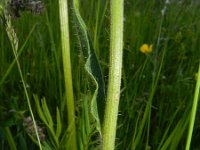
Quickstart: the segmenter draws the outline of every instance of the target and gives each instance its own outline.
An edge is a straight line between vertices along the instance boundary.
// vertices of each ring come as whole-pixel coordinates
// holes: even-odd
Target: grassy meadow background
[[[200,2],[197,0],[172,0],[167,5],[165,0],[124,0],[124,37],[123,60],[121,95],[119,110],[115,148],[118,150],[151,150],[170,150],[185,149],[191,110],[193,102],[196,80],[195,75],[197,75],[200,57]],[[58,1],[54,0],[44,0],[45,8],[44,12],[39,15],[34,15],[29,12],[22,12],[20,18],[12,19],[12,24],[15,30],[19,40],[19,51],[21,51],[19,59],[23,75],[30,98],[33,111],[37,124],[41,127],[40,136],[43,137],[42,142],[44,149],[68,149],[70,143],[67,142],[70,137],[69,122],[67,122],[67,112],[65,102],[65,95],[60,34],[59,14]],[[34,138],[34,132],[31,133],[27,119],[30,115],[22,83],[9,40],[2,24],[0,24],[0,149],[5,150],[10,149],[10,145],[15,145],[17,149],[30,150],[38,149],[37,142]],[[90,107],[91,92],[89,91],[88,78],[84,69],[84,62],[77,39],[77,35],[74,23],[72,7],[71,3],[69,4],[70,24],[70,41],[73,83],[75,102],[76,125],[78,149],[83,150],[92,149],[100,149],[101,143],[96,126],[91,118]],[[108,0],[80,0],[80,12],[86,24],[91,37],[94,48],[101,67],[106,87],[107,87],[109,64],[110,5]],[[200,149],[200,109],[198,105],[191,145],[191,150],[196,150]],[[37,102],[39,102],[43,110],[49,118],[48,122],[54,121],[50,128],[42,119],[38,110]],[[146,43],[152,46],[152,52],[145,54],[140,51],[140,47]],[[105,105],[105,100],[101,102]],[[59,109],[59,115],[56,113]]]

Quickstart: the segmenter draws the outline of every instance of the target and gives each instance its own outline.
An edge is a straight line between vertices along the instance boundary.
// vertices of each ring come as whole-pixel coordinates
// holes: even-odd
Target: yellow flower
[[[144,44],[140,47],[140,51],[145,54],[152,52],[152,46],[154,45],[150,44],[152,45]]]

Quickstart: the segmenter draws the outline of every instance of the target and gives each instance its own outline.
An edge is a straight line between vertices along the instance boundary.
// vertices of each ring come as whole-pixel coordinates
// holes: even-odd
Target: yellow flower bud
[[[152,46],[154,45],[150,44],[152,45],[144,44],[140,47],[140,51],[145,54],[152,52]]]

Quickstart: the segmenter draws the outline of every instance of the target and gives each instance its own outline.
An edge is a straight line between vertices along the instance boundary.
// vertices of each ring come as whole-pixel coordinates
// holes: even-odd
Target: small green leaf
[[[48,125],[47,121],[41,107],[40,106],[39,99],[37,95],[33,94],[34,99],[35,101],[37,112],[38,113],[41,120],[43,121],[45,125]]]
[[[56,111],[56,116],[57,122],[56,135],[57,139],[59,139],[62,129],[62,124],[60,114],[60,112],[57,106]]]
[[[45,116],[47,120],[49,126],[53,129],[53,121],[50,113],[48,107],[46,103],[46,99],[44,98],[42,98],[42,108]]]

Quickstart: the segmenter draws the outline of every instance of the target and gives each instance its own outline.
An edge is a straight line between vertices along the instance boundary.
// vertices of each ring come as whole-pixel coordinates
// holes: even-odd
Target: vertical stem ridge
[[[111,27],[110,40],[111,40],[110,47],[110,62],[109,77],[108,86],[107,101],[106,105],[105,118],[103,128],[103,150],[114,150],[116,131],[118,110],[118,108],[120,97],[121,74],[122,63],[122,59],[123,51],[122,53],[123,45],[123,0],[111,0]]]
[[[63,66],[64,72],[65,88],[66,98],[66,102],[68,114],[68,123],[71,129],[71,135],[69,143],[70,143],[71,147],[71,149],[75,150],[77,149],[76,140],[76,129],[75,122],[74,103],[74,99],[72,82],[71,63],[70,54],[70,50],[69,29],[68,10],[68,4],[67,0],[59,0],[59,4],[60,22],[61,38],[62,52]]]
[[[197,110],[198,102],[199,95],[200,85],[200,63],[199,65],[198,74],[196,86],[194,96],[193,104],[191,112],[190,119],[188,134],[186,145],[186,146],[185,150],[189,150],[190,148],[192,137],[192,135],[194,127],[195,119]]]

